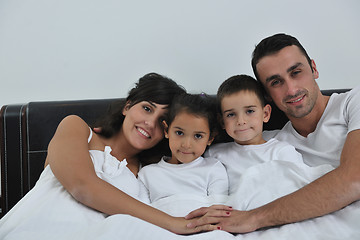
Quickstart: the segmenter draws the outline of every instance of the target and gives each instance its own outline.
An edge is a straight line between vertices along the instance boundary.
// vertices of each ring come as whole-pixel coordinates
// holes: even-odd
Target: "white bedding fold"
[[[306,239],[327,240],[339,239],[344,240],[351,240],[360,239],[360,200],[340,210],[325,216],[300,222],[267,229],[245,234],[239,234],[235,235],[222,231],[216,231],[185,236],[176,235],[168,231],[133,217],[125,215],[116,215],[109,217],[92,228],[77,239],[86,239],[90,238],[97,239],[166,239],[233,239],[256,240],[261,239],[272,240],[302,240]],[[274,161],[259,165],[248,169],[241,177],[238,191],[227,200],[225,204],[230,204],[242,210],[251,209],[264,204],[284,195],[292,192],[296,190],[333,169],[333,168],[327,165],[323,165],[315,168],[311,168],[305,165],[292,163],[283,161]],[[153,204],[166,211],[173,211],[173,214],[179,214],[190,210],[198,205],[210,205],[210,199],[195,196],[185,195],[173,196]],[[225,199],[220,197],[217,201],[222,201]],[[191,196],[194,201],[190,203]]]

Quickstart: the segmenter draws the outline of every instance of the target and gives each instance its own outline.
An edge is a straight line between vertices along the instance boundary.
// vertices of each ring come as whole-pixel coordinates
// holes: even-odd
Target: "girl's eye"
[[[235,114],[234,113],[230,113],[225,116],[228,118],[235,116]]]
[[[202,139],[204,137],[200,134],[196,134],[194,135],[195,139]]]
[[[175,131],[175,134],[179,136],[181,136],[185,134],[181,131]]]

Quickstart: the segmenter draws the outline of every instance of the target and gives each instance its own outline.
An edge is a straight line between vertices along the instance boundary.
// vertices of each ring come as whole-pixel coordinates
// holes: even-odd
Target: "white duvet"
[[[360,200],[340,210],[325,216],[305,221],[245,234],[231,234],[224,231],[215,231],[185,236],[177,235],[161,228],[131,216],[118,214],[112,216],[86,219],[73,225],[70,220],[49,228],[42,228],[35,236],[32,232],[18,231],[3,239],[75,239],[79,240],[100,239],[108,240],[123,239],[209,239],[263,239],[270,240],[289,239],[293,240],[318,239],[330,240],[335,239],[360,239]],[[185,194],[162,199],[153,205],[173,215],[183,216],[193,209],[203,206],[208,206],[214,203],[224,203],[232,206],[237,209],[244,210],[255,208],[296,190],[333,169],[326,165],[314,168],[283,161],[273,161],[254,166],[246,170],[239,181],[238,191],[230,196],[218,196],[207,198]],[[34,223],[34,228],[39,228],[39,222]]]
[[[349,240],[360,239],[360,200],[341,210],[325,216],[297,223],[289,224],[277,227],[245,234],[231,234],[224,231],[216,231],[184,236],[177,235],[158,227],[133,217],[126,215],[117,215],[111,216],[102,221],[83,232],[77,234],[75,239],[246,239],[244,240],[257,239],[275,240],[284,239],[298,240],[319,239],[330,240],[334,239]],[[240,181],[238,191],[227,199],[220,196],[209,198],[202,198],[198,196],[181,195],[177,196],[173,196],[154,203],[153,205],[174,215],[181,215],[190,211],[192,207],[206,206],[210,205],[214,201],[218,203],[222,201],[240,210],[248,210],[267,203],[275,199],[298,189],[329,171],[333,169],[329,166],[325,165],[314,168],[283,161],[274,161],[250,167],[243,175]]]

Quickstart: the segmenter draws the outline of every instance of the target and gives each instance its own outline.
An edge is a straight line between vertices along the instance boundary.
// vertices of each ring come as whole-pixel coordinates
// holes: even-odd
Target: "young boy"
[[[302,164],[303,160],[301,154],[297,152],[293,146],[275,139],[270,139],[269,141],[265,141],[262,135],[263,127],[263,123],[269,122],[271,111],[271,106],[265,102],[263,89],[255,79],[246,75],[236,75],[223,82],[219,88],[217,94],[217,98],[221,116],[221,123],[226,132],[234,141],[232,142],[217,144],[211,147],[205,154],[206,157],[213,157],[218,159],[225,165],[229,178],[229,195],[234,194],[238,188],[241,176],[246,170],[253,166],[274,160],[290,161],[296,163]]]

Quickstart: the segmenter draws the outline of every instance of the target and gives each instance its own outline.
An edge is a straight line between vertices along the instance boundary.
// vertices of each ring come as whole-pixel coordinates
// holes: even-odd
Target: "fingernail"
[[[229,213],[231,212],[226,212],[227,215],[231,214]]]
[[[232,209],[232,207],[230,206],[228,207]]]
[[[221,227],[219,226],[216,228],[219,230],[221,230]]]

